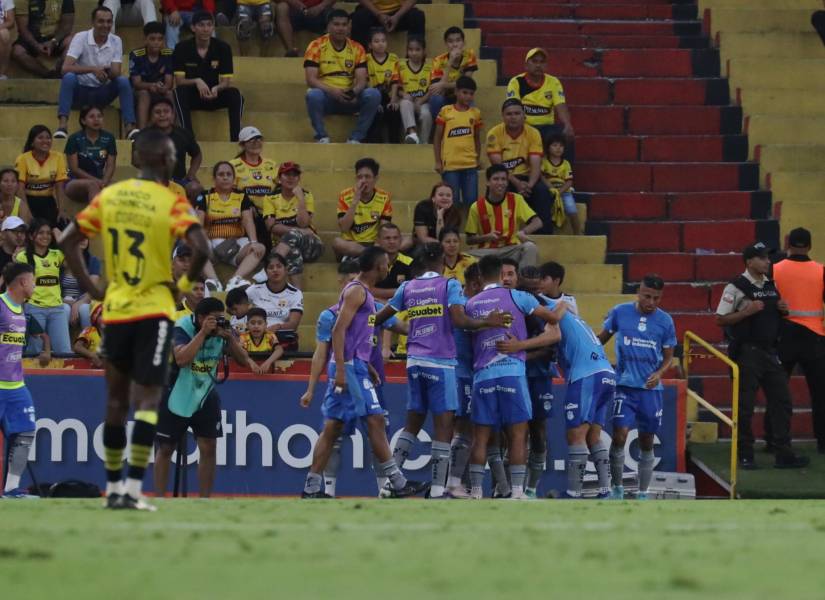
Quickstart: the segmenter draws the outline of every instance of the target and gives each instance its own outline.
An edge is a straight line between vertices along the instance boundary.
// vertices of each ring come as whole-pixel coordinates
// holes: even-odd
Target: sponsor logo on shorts
[[[615,380],[616,379],[608,378],[602,378],[601,382],[603,385],[607,385],[614,386],[616,385]]]
[[[413,371],[412,374],[412,378],[415,379],[419,378],[437,382],[441,381],[441,379],[438,375],[431,373],[420,371]]]
[[[488,394],[496,392],[500,392],[504,393],[515,394],[516,392],[516,388],[496,384],[496,385],[489,387],[480,387],[479,392],[484,394]]]

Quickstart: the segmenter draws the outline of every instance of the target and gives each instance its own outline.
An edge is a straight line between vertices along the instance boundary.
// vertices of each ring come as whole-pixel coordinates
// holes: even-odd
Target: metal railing
[[[709,343],[691,331],[686,331],[684,335],[683,348],[684,375],[686,380],[689,376],[689,369],[692,358],[701,355],[691,354],[691,347],[692,343],[699,345],[712,356],[722,361],[731,368],[732,380],[731,416],[730,418],[695,392],[689,389],[686,395],[731,428],[730,486],[730,498],[735,500],[736,496],[738,458],[738,424],[739,402],[739,367],[735,362]]]

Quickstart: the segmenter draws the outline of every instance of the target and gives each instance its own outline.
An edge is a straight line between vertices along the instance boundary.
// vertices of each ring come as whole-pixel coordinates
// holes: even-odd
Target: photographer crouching
[[[158,416],[157,445],[154,467],[155,495],[160,498],[165,495],[172,455],[188,428],[192,428],[199,451],[198,477],[200,498],[209,497],[213,486],[216,463],[216,441],[222,434],[220,399],[216,389],[218,365],[222,362],[226,352],[239,364],[251,366],[252,361],[232,333],[231,327],[224,315],[224,304],[216,298],[204,298],[197,305],[193,314],[182,317],[176,321],[173,333],[173,347],[174,361],[170,385],[163,397]]]

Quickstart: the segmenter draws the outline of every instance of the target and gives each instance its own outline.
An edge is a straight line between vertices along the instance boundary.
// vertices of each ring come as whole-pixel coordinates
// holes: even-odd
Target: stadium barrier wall
[[[310,408],[302,409],[296,401],[306,388],[306,375],[255,376],[248,374],[233,374],[227,382],[218,387],[222,402],[224,437],[218,441],[215,493],[231,495],[295,495],[300,493],[311,458],[312,447],[322,423],[320,408],[326,384],[322,382]],[[37,417],[37,433],[32,466],[40,483],[78,479],[104,485],[102,430],[105,387],[100,372],[78,370],[28,373],[27,383],[34,397]],[[663,421],[656,445],[657,470],[683,472],[685,468],[685,385],[683,381],[665,381]],[[377,493],[366,436],[357,430],[344,445],[337,489],[338,495],[369,496]],[[566,449],[563,407],[565,385],[556,381],[553,415],[548,423],[550,453],[540,491],[565,488],[564,463]],[[383,392],[390,415],[390,434],[394,440],[403,428],[406,402],[406,380],[391,377]],[[429,480],[429,421],[419,436],[422,441],[406,463],[405,470],[409,477]],[[190,434],[189,474],[190,492],[197,488],[196,464],[197,450]],[[627,469],[635,470],[638,448],[635,430],[628,437]],[[609,441],[609,427],[604,436]],[[147,473],[147,483],[153,474]]]

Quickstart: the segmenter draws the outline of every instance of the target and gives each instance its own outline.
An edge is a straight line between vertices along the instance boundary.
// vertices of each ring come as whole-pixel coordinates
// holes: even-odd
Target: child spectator
[[[478,68],[477,58],[473,50],[465,47],[465,39],[463,30],[458,27],[454,26],[445,30],[444,39],[448,51],[436,57],[433,62],[429,104],[431,114],[437,117],[442,107],[454,101],[457,81],[462,76],[471,77]]]
[[[65,152],[69,173],[69,180],[64,188],[67,197],[77,202],[84,203],[90,202],[101,190],[111,182],[116,168],[117,150],[115,135],[103,129],[104,117],[102,109],[95,107],[84,107],[80,112],[79,123],[82,129],[68,138],[65,148]]]
[[[143,28],[145,43],[144,47],[132,50],[129,56],[129,68],[130,80],[135,93],[138,128],[142,129],[146,127],[149,121],[149,109],[153,101],[159,98],[166,98],[172,101],[173,97],[172,89],[174,81],[171,49],[164,47],[164,27],[162,23],[154,21],[146,24]]]
[[[262,363],[257,363],[260,369],[260,373],[268,373],[272,371],[277,360],[283,356],[284,352],[278,341],[276,334],[267,330],[267,314],[264,309],[255,307],[249,310],[247,314],[247,332],[240,334],[240,345],[249,354],[251,359],[264,359]]]
[[[477,87],[474,80],[463,75],[456,82],[456,99],[454,104],[442,108],[436,119],[436,126],[433,143],[435,159],[435,170],[442,175],[444,181],[452,187],[455,201],[459,199],[466,205],[475,202],[478,196],[478,173],[480,150],[480,134],[483,123],[480,110],[472,105]]]
[[[399,143],[400,139],[401,120],[399,110],[399,102],[397,96],[398,83],[397,74],[398,56],[394,53],[387,51],[387,32],[383,29],[377,28],[372,30],[370,34],[369,51],[367,55],[367,64],[369,76],[369,86],[378,89],[381,94],[381,103],[374,119],[368,135],[368,141],[375,143],[384,143],[385,139],[390,143]]]
[[[285,259],[280,255],[273,253],[267,258],[266,267],[267,281],[263,283],[249,286],[246,291],[247,296],[252,305],[265,309],[267,316],[267,329],[272,332],[283,331],[297,332],[303,313],[303,295],[300,290],[288,284]]]
[[[240,334],[244,333],[247,329],[247,316],[252,307],[246,292],[249,286],[245,286],[231,289],[227,292],[225,300],[227,313],[231,316],[230,323],[235,333]]]
[[[274,22],[272,6],[269,0],[238,0],[237,5],[237,25],[236,34],[239,41],[247,41],[251,38],[257,23],[261,36],[262,40],[268,40],[272,38],[274,34]]]
[[[60,277],[60,285],[63,298],[64,308],[67,312],[70,326],[79,324],[82,329],[91,326],[91,297],[81,289],[79,281],[65,264]],[[84,238],[80,243],[87,268],[93,282],[97,284],[100,278],[101,268],[100,260],[91,254],[89,248],[89,240]]]
[[[65,197],[63,184],[68,177],[66,158],[63,153],[52,150],[53,141],[51,131],[44,125],[35,125],[30,130],[22,154],[18,156],[15,162],[15,169],[19,177],[18,194],[20,198],[26,201],[33,217],[47,221],[52,227],[56,227],[60,216],[64,216],[63,205]]]
[[[14,216],[19,218],[25,223],[30,223],[31,217],[27,202],[18,196],[19,177],[16,170],[10,167],[0,168],[0,221],[10,216]]]
[[[95,368],[101,368],[103,365],[101,358],[98,353],[100,346],[104,325],[101,317],[103,306],[102,304],[97,304],[91,314],[91,324],[83,329],[77,338],[74,344],[73,349],[76,354],[89,360]]]
[[[400,113],[405,133],[404,142],[411,144],[428,143],[432,127],[433,119],[428,102],[430,95],[429,91],[432,75],[432,63],[426,59],[426,43],[423,37],[410,36],[407,42],[406,60],[398,62],[396,75],[399,85],[398,92]],[[415,127],[418,120],[418,129]]]
[[[365,248],[373,244],[377,238],[379,226],[383,222],[392,221],[392,206],[390,193],[375,186],[379,174],[380,164],[372,158],[362,158],[355,163],[356,185],[341,191],[338,200],[338,225],[342,235],[333,239],[333,248],[337,256],[359,257]]]
[[[542,162],[541,170],[548,187],[562,200],[564,213],[570,221],[574,235],[580,235],[582,232],[576,204],[573,194],[573,172],[569,161],[563,158],[566,141],[565,135],[560,134],[552,134],[548,139],[545,149],[545,157]]]

